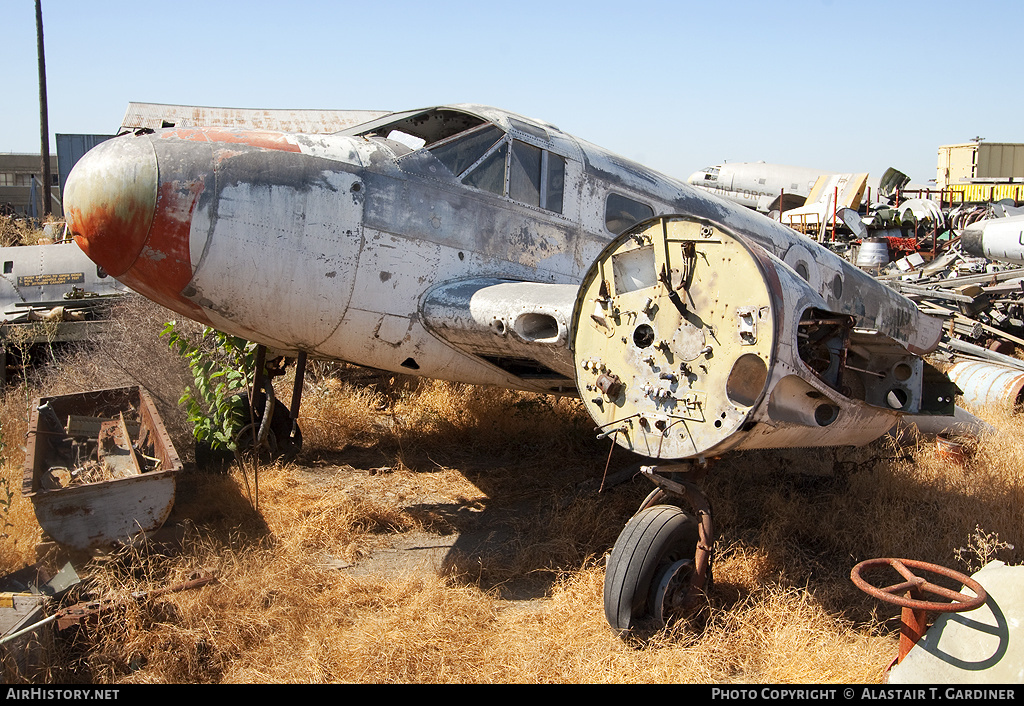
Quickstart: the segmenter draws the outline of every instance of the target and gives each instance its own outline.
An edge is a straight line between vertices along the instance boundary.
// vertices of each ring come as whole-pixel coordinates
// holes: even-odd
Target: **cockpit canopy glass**
[[[486,123],[484,119],[459,111],[439,109],[423,111],[413,111],[397,114],[391,114],[354,128],[357,132],[350,133],[366,137],[389,138],[394,131],[415,137],[422,141],[424,146],[429,146],[470,129]],[[341,134],[350,134],[347,130]]]
[[[412,151],[425,150],[465,185],[509,198],[517,202],[561,213],[564,203],[565,158],[535,145],[513,138],[498,126],[475,116],[453,110],[437,109],[390,116],[359,127],[355,134],[384,143],[400,158]],[[545,129],[510,118],[512,128],[546,143],[549,138]],[[407,167],[422,163],[422,157],[417,157],[418,161],[408,162]],[[404,164],[413,159],[411,155],[400,162]]]
[[[455,176],[459,176],[480,159],[504,134],[497,126],[489,125],[459,139],[446,142],[431,150],[434,156],[446,166]]]

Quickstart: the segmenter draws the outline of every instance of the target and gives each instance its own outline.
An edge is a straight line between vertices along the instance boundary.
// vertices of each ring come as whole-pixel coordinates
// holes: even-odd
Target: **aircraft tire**
[[[606,619],[611,627],[621,635],[629,632],[640,621],[651,616],[651,589],[652,579],[680,560],[693,560],[699,536],[698,521],[694,516],[673,505],[656,505],[642,510],[630,519],[619,536],[607,561],[604,585],[604,603]]]
[[[270,424],[269,436],[273,436],[272,449],[273,455],[280,455],[286,460],[293,460],[301,450],[302,444],[302,438],[301,429],[296,425],[293,434],[292,419],[288,409],[280,402],[275,402]],[[263,407],[259,406],[255,411],[255,418],[258,420],[262,419]],[[239,396],[244,406],[248,407],[248,394],[244,393]],[[250,444],[253,436],[251,432],[247,432],[247,438]]]

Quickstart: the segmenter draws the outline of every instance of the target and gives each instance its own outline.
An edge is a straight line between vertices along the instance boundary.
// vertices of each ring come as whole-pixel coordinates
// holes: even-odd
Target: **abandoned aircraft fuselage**
[[[786,210],[803,205],[819,178],[834,173],[811,168],[755,162],[717,164],[693,173],[686,179],[689,185],[733,202],[763,212],[774,210]]]
[[[616,442],[656,457],[690,457],[742,446],[811,445],[866,442],[890,428],[897,414],[922,410],[920,354],[936,347],[942,328],[906,299],[792,229],[563,133],[552,125],[487,107],[465,105],[396,113],[338,134],[317,136],[211,128],[141,131],[104,142],[81,159],[68,179],[64,202],[70,227],[82,249],[119,281],[180,314],[277,350],[436,378],[544,392],[581,392],[602,427],[638,424],[633,434],[615,433]],[[659,215],[706,226],[721,246],[711,258],[696,235],[669,257],[674,229],[652,227]],[[653,443],[650,436],[692,427],[696,422],[724,429],[701,446]],[[717,420],[692,410],[710,398],[721,399]],[[726,335],[750,348],[714,357]],[[611,271],[621,264],[631,285],[616,283]],[[573,336],[588,326],[599,326],[599,336]],[[612,365],[606,380],[593,372]],[[647,247],[659,255],[628,254]],[[637,224],[642,233],[619,235]]]
[[[127,289],[88,258],[76,244],[68,242],[4,247],[0,249],[3,272],[0,276],[0,322],[20,322],[29,320],[32,313],[70,304],[98,303],[100,299],[123,294]]]

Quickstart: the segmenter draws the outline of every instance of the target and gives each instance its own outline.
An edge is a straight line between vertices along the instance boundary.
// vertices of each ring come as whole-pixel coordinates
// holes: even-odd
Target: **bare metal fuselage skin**
[[[473,117],[475,128],[496,126],[510,151],[524,145],[563,165],[558,206],[525,203],[509,193],[515,162],[505,169],[505,188],[481,188],[437,159],[431,145],[411,150],[390,140],[379,130],[322,136],[216,129],[171,129],[125,135],[99,145],[81,160],[68,179],[64,208],[81,249],[124,284],[180,314],[277,350],[435,378],[545,392],[574,392],[577,383],[568,333],[580,282],[622,227],[610,215],[610,196],[645,205],[653,215],[676,214],[707,222],[763,253],[785,276],[775,281],[798,282],[799,295],[777,296],[794,310],[774,312],[775,319],[792,318],[791,326],[776,326],[795,338],[799,319],[811,308],[852,317],[853,328],[884,342],[890,363],[894,351],[911,357],[934,349],[941,333],[940,323],[921,314],[914,304],[815,243],[776,222],[616,156],[545,124],[483,106],[453,106],[444,110]],[[892,423],[890,408],[876,426],[883,431]],[[743,285],[722,281],[723,291]],[[795,353],[785,365],[801,366]]]

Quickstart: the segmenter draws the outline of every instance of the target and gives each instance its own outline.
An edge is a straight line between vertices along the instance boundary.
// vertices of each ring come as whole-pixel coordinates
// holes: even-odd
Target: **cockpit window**
[[[404,169],[434,172],[438,162],[463,184],[512,199],[517,202],[559,213],[563,211],[566,167],[565,158],[546,149],[513,137],[495,124],[457,110],[435,109],[387,116],[341,133],[357,135],[385,143],[399,159]],[[538,125],[510,117],[510,125],[527,140],[536,139],[546,144],[550,138],[546,130]]]
[[[717,181],[719,174],[720,168],[716,166],[712,167],[709,167],[704,170],[704,181]]]
[[[493,125],[489,125],[471,135],[464,136],[459,139],[449,141],[439,145],[430,151],[440,161],[456,176],[460,176],[477,161],[502,137],[503,133],[500,129]]]
[[[482,162],[463,179],[463,183],[498,195],[504,194],[506,163],[507,143],[502,143],[499,148],[495,150]]]
[[[565,158],[546,150],[517,140],[506,139],[464,177],[462,183],[494,193],[506,196],[512,200],[558,213],[562,213],[565,175]]]

